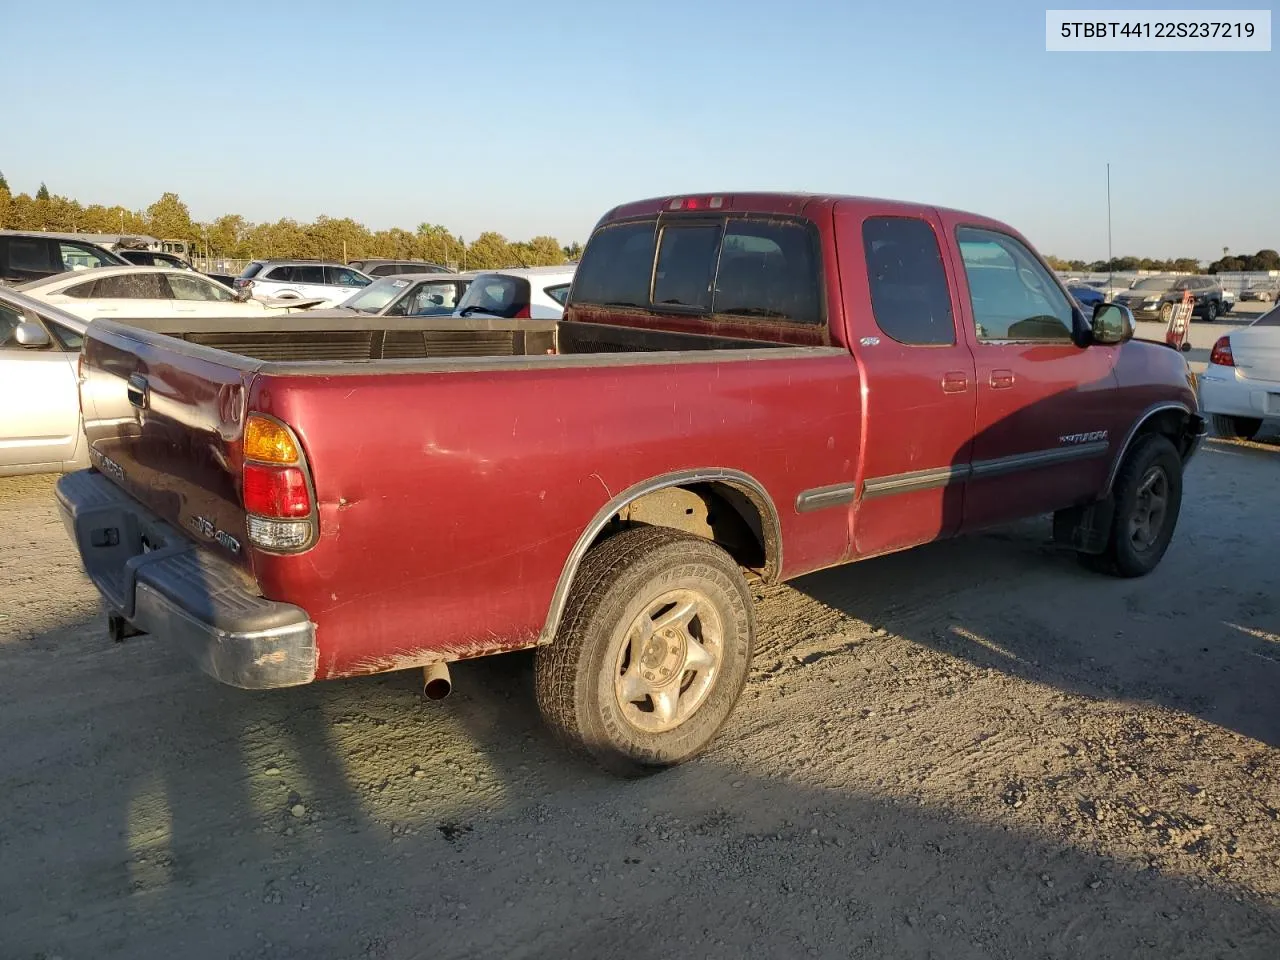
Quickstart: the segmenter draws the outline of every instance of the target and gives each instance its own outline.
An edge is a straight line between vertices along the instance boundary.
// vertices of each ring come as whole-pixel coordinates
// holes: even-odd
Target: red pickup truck
[[[536,697],[551,726],[606,765],[629,772],[679,762],[705,747],[733,708],[749,671],[754,623],[746,575],[775,581],[1028,516],[1053,513],[1055,536],[1092,566],[1124,577],[1147,574],[1166,552],[1180,508],[1183,466],[1204,433],[1193,378],[1179,352],[1136,340],[1126,308],[1104,304],[1086,318],[1026,240],[1005,225],[983,217],[934,207],[841,196],[730,194],[652,199],[612,209],[592,231],[561,320],[283,316],[246,330],[242,321],[183,318],[91,323],[81,358],[81,402],[94,468],[61,479],[58,500],[87,570],[105,598],[116,639],[144,630],[185,648],[219,681],[260,689],[407,668],[429,668],[443,688],[449,661],[536,647]]]

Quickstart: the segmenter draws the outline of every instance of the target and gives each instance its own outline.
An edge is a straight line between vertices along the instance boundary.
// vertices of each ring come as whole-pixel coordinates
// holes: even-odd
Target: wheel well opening
[[[593,546],[625,529],[642,525],[668,527],[710,540],[723,548],[741,566],[768,578],[776,577],[777,533],[771,521],[766,523],[767,505],[757,502],[758,494],[741,490],[729,483],[714,481],[668,487],[645,494],[630,502],[611,518],[593,542]]]
[[[1189,452],[1194,439],[1186,428],[1188,414],[1179,410],[1169,409],[1157,412],[1143,422],[1134,436],[1134,440],[1149,434],[1162,434],[1170,440],[1178,451],[1180,456],[1185,459]]]

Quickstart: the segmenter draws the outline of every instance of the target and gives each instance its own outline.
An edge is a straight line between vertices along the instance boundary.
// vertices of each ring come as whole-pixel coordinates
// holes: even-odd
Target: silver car
[[[88,451],[81,424],[78,390],[77,359],[87,323],[51,305],[44,304],[11,289],[0,287],[0,476],[31,473],[61,472],[88,466]]]

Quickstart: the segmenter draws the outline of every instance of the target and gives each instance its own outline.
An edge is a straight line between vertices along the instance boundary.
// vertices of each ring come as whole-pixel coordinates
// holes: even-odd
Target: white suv
[[[335,305],[350,297],[355,291],[371,283],[372,279],[359,271],[341,264],[310,260],[266,260],[251,262],[234,282],[234,289],[248,291],[255,299],[294,299],[321,300],[326,305]]]

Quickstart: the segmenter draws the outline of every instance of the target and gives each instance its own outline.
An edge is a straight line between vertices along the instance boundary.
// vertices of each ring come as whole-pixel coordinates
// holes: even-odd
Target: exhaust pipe
[[[428,665],[423,668],[423,694],[428,699],[437,701],[442,700],[450,694],[452,685],[448,663],[441,662]]]

